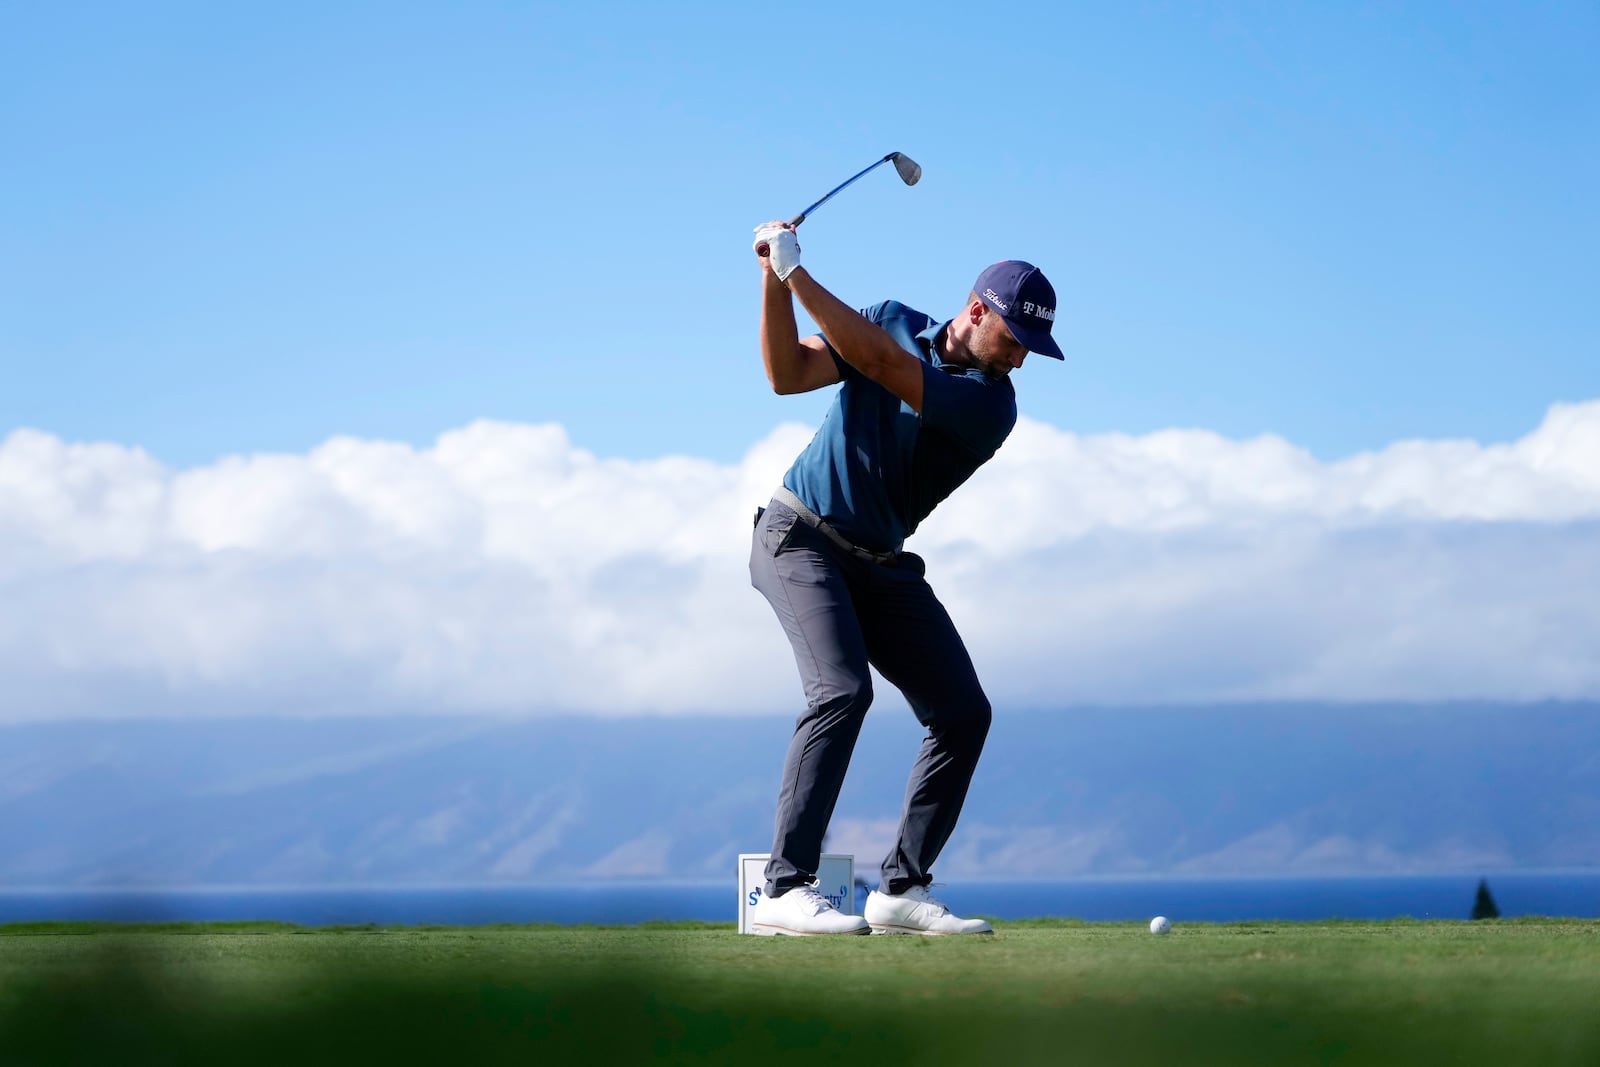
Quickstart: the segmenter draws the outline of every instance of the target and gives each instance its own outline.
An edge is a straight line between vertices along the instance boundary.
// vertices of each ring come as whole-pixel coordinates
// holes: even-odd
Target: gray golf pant
[[[897,840],[881,866],[881,889],[894,893],[931,882],[931,869],[956,824],[991,722],[991,707],[980,686],[969,655],[950,618],[925,580],[922,558],[906,552],[887,564],[860,559],[835,545],[776,500],[756,520],[750,566],[753,585],[769,600],[791,642],[808,703],[789,745],[777,802],[774,841],[766,871],[766,892],[773,896],[811,880],[819,865],[822,845],[862,723],[873,697],[869,664],[901,691],[927,732],[910,775]]]

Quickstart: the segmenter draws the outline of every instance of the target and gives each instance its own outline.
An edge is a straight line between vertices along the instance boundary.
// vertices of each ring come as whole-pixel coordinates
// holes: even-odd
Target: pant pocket
[[[914,575],[919,578],[924,577],[926,572],[926,564],[922,557],[912,552],[902,551],[895,558],[891,566]]]
[[[778,507],[768,507],[757,525],[757,536],[762,547],[772,556],[778,555],[789,543],[793,535],[798,516],[788,508]]]

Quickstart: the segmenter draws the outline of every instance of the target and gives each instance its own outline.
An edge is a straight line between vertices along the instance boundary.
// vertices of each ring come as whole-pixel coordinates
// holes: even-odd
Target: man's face
[[[969,349],[975,362],[986,375],[997,378],[1005,377],[1014,369],[1020,368],[1028,352],[1015,338],[1001,316],[985,305],[980,304],[984,313],[976,324],[969,343]]]

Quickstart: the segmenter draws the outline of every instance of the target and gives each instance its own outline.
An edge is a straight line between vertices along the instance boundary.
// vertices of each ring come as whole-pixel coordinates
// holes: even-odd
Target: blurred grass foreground
[[[1600,1064],[1600,921],[1519,919],[1510,921],[1181,924],[1161,938],[1139,925],[1040,921],[1003,924],[994,938],[771,939],[739,936],[723,925],[679,924],[626,927],[308,928],[269,923],[141,925],[23,924],[0,927],[0,1063],[440,1063],[730,1063],[768,1056],[815,1063],[988,1063],[1001,1061],[1106,1064],[1393,1063]]]

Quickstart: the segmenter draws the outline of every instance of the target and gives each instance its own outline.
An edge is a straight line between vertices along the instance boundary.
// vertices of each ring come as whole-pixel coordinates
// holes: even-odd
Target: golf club
[[[893,162],[896,170],[903,182],[908,186],[915,185],[921,177],[921,167],[902,153],[895,151],[876,161],[837,186],[818,200],[789,220],[791,226],[797,227],[815,210],[845,188],[885,162]],[[766,255],[767,247],[763,244],[757,248],[757,255]]]

